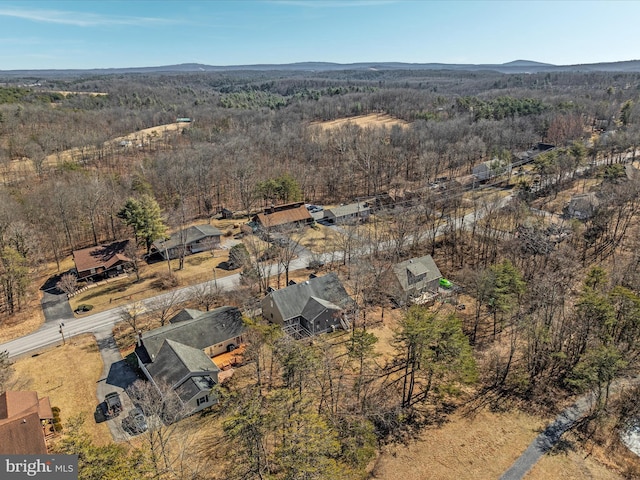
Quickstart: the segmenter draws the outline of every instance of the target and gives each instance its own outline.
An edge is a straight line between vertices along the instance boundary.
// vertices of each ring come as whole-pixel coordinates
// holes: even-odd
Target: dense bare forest
[[[156,202],[168,227],[179,228],[229,209],[241,217],[269,205],[298,200],[313,204],[340,204],[365,199],[379,207],[380,228],[369,227],[367,239],[346,227],[335,269],[343,275],[359,306],[360,323],[344,337],[305,343],[292,342],[258,321],[247,353],[257,373],[222,394],[223,418],[217,443],[227,453],[235,449],[236,463],[217,478],[365,478],[365,469],[380,443],[404,437],[420,426],[432,423],[470,398],[509,398],[550,410],[569,395],[594,390],[599,410],[608,406],[610,387],[616,378],[636,373],[640,354],[640,277],[637,239],[640,177],[632,171],[640,136],[640,74],[571,72],[505,75],[491,72],[380,70],[320,72],[237,72],[8,79],[0,91],[0,318],[7,319],[20,310],[39,285],[32,285],[32,274],[48,262],[59,262],[75,249],[131,236],[133,232],[122,219],[128,201]],[[390,307],[384,281],[392,265],[413,255],[434,254],[441,268],[473,304],[473,313],[430,311],[416,306],[403,312],[392,342],[394,353],[382,361],[373,352],[377,337],[367,329],[367,313]],[[596,193],[599,200],[592,215],[551,225],[544,218],[562,214],[557,202],[565,191]],[[486,160],[514,164],[513,171],[487,183],[471,179],[474,168]],[[324,129],[323,122],[370,114],[394,117],[392,126],[346,124]],[[540,144],[555,146],[526,163],[528,171],[518,178],[523,153]],[[168,465],[154,465],[155,479],[177,471]],[[178,118],[190,121],[147,134],[145,128],[174,124]],[[189,471],[184,478],[210,478],[213,474]],[[268,282],[242,294],[261,295]],[[629,399],[618,406],[628,417]],[[443,219],[473,219],[451,222],[442,230]]]

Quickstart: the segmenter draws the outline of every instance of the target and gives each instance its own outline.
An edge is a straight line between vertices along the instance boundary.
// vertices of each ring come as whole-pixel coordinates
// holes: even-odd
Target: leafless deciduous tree
[[[13,374],[13,368],[12,364],[9,359],[7,350],[0,352],[0,394],[5,392],[7,386]]]
[[[181,296],[177,290],[173,290],[171,291],[156,297],[148,305],[148,310],[152,312],[153,317],[158,318],[162,327],[178,310],[182,300]]]
[[[195,430],[182,427],[179,421],[191,413],[184,406],[170,385],[163,382],[154,383],[142,380],[138,380],[128,387],[127,391],[133,403],[142,410],[146,418],[148,428],[141,436],[148,450],[149,459],[155,478],[164,479],[201,479],[208,460],[193,455],[194,441],[193,434]]]
[[[137,301],[129,305],[126,305],[121,308],[119,313],[120,319],[128,324],[135,331],[133,332],[138,332],[138,322],[140,318],[147,310],[142,302]]]
[[[62,275],[60,279],[56,285],[59,290],[61,290],[68,295],[71,295],[75,293],[78,287],[77,279],[76,275],[71,273],[67,273]]]

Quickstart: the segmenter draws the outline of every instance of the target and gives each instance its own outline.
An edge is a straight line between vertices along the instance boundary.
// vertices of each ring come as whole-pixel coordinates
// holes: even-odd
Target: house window
[[[201,405],[209,402],[209,397],[210,396],[206,395],[202,397],[197,399],[197,406],[199,406]]]

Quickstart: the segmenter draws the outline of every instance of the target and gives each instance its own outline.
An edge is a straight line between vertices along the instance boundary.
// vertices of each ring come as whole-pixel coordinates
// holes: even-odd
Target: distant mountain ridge
[[[560,71],[591,72],[597,71],[616,72],[640,72],[640,60],[636,60],[569,65],[556,65],[527,60],[517,60],[506,63],[500,64],[456,64],[434,63],[374,62],[363,62],[346,64],[327,62],[303,62],[284,64],[262,64],[218,66],[194,63],[161,66],[93,69],[57,69],[27,70],[0,70],[0,74],[30,76],[94,74],[157,73],[221,72],[228,71],[307,71],[312,72],[358,70],[442,70],[465,71],[494,71],[502,73],[531,73]]]

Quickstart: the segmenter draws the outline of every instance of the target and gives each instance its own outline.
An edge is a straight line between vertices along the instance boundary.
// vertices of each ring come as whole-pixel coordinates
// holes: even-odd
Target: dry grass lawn
[[[95,287],[89,289],[71,298],[70,303],[73,311],[81,304],[89,304],[93,306],[91,313],[95,313],[145,299],[163,293],[163,289],[153,284],[158,280],[158,276],[168,272],[168,266],[166,261],[160,261],[149,265],[143,264],[141,271],[141,281],[137,283],[135,274],[120,278],[113,279],[107,282],[101,282]],[[178,264],[177,258],[171,261],[172,270],[178,278],[179,286],[185,286],[212,280],[214,267],[217,279],[236,273],[236,271],[229,271],[219,268],[219,264],[228,260],[228,249],[216,250],[213,258],[209,252],[203,252],[185,257],[185,266],[183,270],[177,272]]]
[[[600,463],[581,448],[564,451],[553,451],[542,458],[524,478],[527,480],[545,480],[555,478],[565,480],[578,480],[587,479],[610,480],[622,480],[624,477]]]
[[[73,267],[73,260],[69,257],[60,263],[60,268],[59,270],[54,261],[45,266],[41,270],[34,273],[31,282],[31,292],[28,296],[26,305],[23,306],[22,310],[12,317],[4,319],[0,325],[0,343],[2,343],[24,336],[37,330],[44,322],[44,316],[41,307],[42,292],[39,290],[49,277],[58,273],[66,271]]]
[[[317,224],[315,228],[305,228],[291,235],[292,239],[309,250],[314,253],[325,253],[330,251],[330,245],[335,244],[338,242],[337,238],[339,234],[333,229],[323,225]]]
[[[36,356],[19,359],[14,363],[16,384],[15,388],[25,390],[36,390],[40,396],[49,396],[52,406],[59,406],[63,426],[72,417],[80,415],[84,418],[86,432],[96,444],[103,445],[111,441],[111,435],[105,423],[95,424],[93,413],[98,403],[96,392],[96,385],[102,374],[103,364],[95,339],[92,335],[82,335],[74,337],[64,345],[53,348]]]
[[[351,123],[363,128],[370,127],[385,127],[390,128],[395,125],[406,127],[410,124],[403,120],[398,119],[388,114],[379,114],[373,113],[371,114],[358,116],[339,119],[323,122],[316,122],[311,125],[322,127],[323,130],[330,130],[338,128],[346,124]]]
[[[482,410],[472,417],[466,417],[459,413],[452,415],[449,422],[439,428],[431,428],[424,431],[418,440],[407,445],[392,445],[384,448],[373,470],[371,478],[389,480],[401,479],[406,480],[489,479],[494,480],[504,473],[518,456],[537,435],[539,431],[545,424],[544,420],[520,412],[494,413],[486,410]]]

